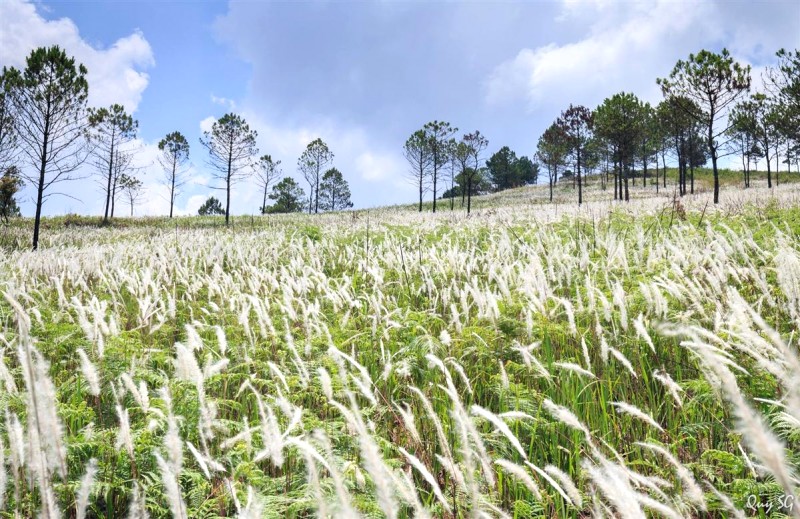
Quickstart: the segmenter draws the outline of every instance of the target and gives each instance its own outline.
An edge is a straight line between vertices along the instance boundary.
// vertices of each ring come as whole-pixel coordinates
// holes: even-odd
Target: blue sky
[[[431,119],[447,120],[465,132],[478,129],[490,139],[489,153],[507,144],[519,154],[532,155],[540,132],[570,103],[594,107],[616,91],[631,91],[652,103],[661,99],[654,78],[667,75],[676,61],[702,48],[717,50],[727,46],[736,58],[753,66],[756,77],[780,47],[800,48],[800,6],[792,1],[702,2],[655,0],[569,0],[525,2],[354,2],[202,2],[198,1],[152,2],[40,2],[0,1],[0,65],[24,66],[24,58],[35,46],[60,44],[90,69],[90,105],[101,106],[117,102],[124,104],[139,121],[138,161],[149,193],[136,214],[164,214],[168,207],[155,158],[155,144],[167,133],[178,129],[190,139],[193,182],[187,185],[177,204],[179,212],[193,213],[206,197],[215,193],[198,139],[203,129],[227,111],[238,111],[259,133],[258,148],[282,161],[283,173],[301,181],[295,161],[307,143],[321,136],[335,153],[334,163],[350,182],[356,208],[414,201],[414,188],[406,179],[401,147],[407,136]],[[75,198],[53,197],[45,206],[45,214],[101,213],[100,191],[93,179],[83,179],[62,187]],[[251,183],[234,188],[233,213],[252,214],[261,201]],[[30,191],[23,198],[23,212],[31,214]]]

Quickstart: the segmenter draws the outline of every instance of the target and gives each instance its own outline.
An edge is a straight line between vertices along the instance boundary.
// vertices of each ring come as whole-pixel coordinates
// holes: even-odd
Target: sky
[[[36,47],[58,44],[88,68],[90,107],[122,104],[139,122],[138,140],[131,144],[147,194],[135,208],[136,215],[168,214],[169,202],[157,160],[157,142],[171,131],[181,131],[190,142],[190,181],[176,202],[177,214],[194,214],[207,196],[220,196],[199,139],[215,120],[229,112],[239,113],[258,134],[259,151],[281,161],[282,171],[309,190],[297,168],[297,160],[308,142],[321,137],[335,154],[333,163],[349,182],[355,208],[414,202],[415,194],[402,153],[404,140],[428,121],[444,120],[459,128],[459,135],[478,130],[490,140],[486,157],[506,145],[520,155],[532,156],[540,133],[571,103],[593,108],[618,91],[631,92],[654,104],[662,98],[655,79],[668,76],[676,61],[705,48],[716,52],[727,47],[738,61],[752,66],[755,85],[779,48],[800,48],[800,2],[779,0],[742,1],[610,0],[497,1],[229,1],[46,1],[0,0],[0,66],[24,67],[25,57]],[[102,191],[88,163],[82,172],[85,178],[58,186],[65,195],[48,198],[43,214],[103,214]],[[262,198],[252,180],[233,186],[232,214],[256,214]],[[28,185],[22,195],[22,214],[33,215],[32,189]]]

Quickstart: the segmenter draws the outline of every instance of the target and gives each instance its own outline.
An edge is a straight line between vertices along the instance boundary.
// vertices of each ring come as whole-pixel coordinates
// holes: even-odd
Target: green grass
[[[167,403],[157,390],[169,388],[185,456],[178,482],[191,517],[228,517],[237,511],[224,479],[230,479],[239,502],[246,503],[248,486],[264,499],[265,517],[311,517],[318,507],[301,450],[287,446],[282,466],[254,455],[270,441],[261,430],[254,431],[251,446],[243,439],[223,448],[223,441],[263,421],[256,392],[274,410],[281,431],[292,421],[280,408],[279,395],[302,413],[296,434],[339,468],[354,508],[367,517],[383,517],[358,435],[337,402],[348,408],[351,391],[386,467],[411,469],[398,447],[408,449],[430,470],[460,518],[469,516],[475,502],[435,457],[449,449],[463,466],[456,405],[447,389],[449,376],[464,409],[476,404],[497,414],[517,410],[534,418],[506,421],[531,464],[556,466],[571,476],[584,500],[583,507],[569,505],[539,473],[530,473],[543,492],[540,501],[518,480],[494,466],[494,486],[479,469],[473,472],[481,499],[517,517],[582,517],[590,512],[596,487],[581,462],[593,457],[587,439],[546,412],[546,399],[570,409],[588,429],[603,455],[613,460],[612,446],[631,470],[672,483],[667,504],[686,504],[682,483],[665,460],[634,445],[637,440],[662,444],[700,481],[709,482],[743,508],[750,493],[764,500],[782,491],[771,477],[752,477],[732,410],[697,355],[678,338],[660,332],[662,323],[697,326],[727,342],[726,350],[747,373],[736,374],[743,395],[773,424],[780,410],[752,398],[777,399],[789,389],[742,350],[728,328],[738,322],[730,289],[735,289],[796,352],[796,326],[785,285],[777,277],[780,253],[800,257],[800,208],[772,200],[716,211],[630,213],[623,205],[596,220],[565,215],[545,225],[522,211],[507,219],[489,212],[520,193],[486,197],[482,219],[424,220],[412,213],[373,210],[368,232],[365,212],[334,215],[237,218],[231,230],[213,218],[115,219],[111,227],[99,228],[97,219],[70,217],[47,220],[48,247],[36,254],[18,251],[0,259],[0,289],[17,300],[31,317],[35,346],[49,362],[67,452],[68,476],[52,478],[60,509],[72,513],[78,484],[91,457],[100,463],[89,511],[97,516],[124,517],[136,484],[145,491],[150,517],[168,517],[170,504],[153,452],[165,453]],[[11,346],[0,350],[17,391],[0,388],[0,405],[25,423],[30,410],[16,342],[19,331],[10,302],[0,298],[0,331]],[[203,403],[197,385],[178,376],[175,343],[191,344],[189,325],[204,343],[194,355],[201,367],[227,357],[228,366],[203,380],[204,397],[217,408],[214,439],[202,437]],[[507,459],[523,466],[524,458],[493,425],[472,416],[490,459]],[[18,477],[19,499],[9,490],[1,516],[34,516],[42,496]],[[76,349],[85,349],[101,374],[102,394],[91,396]],[[116,401],[130,414],[134,456],[115,448],[120,425]],[[411,471],[419,497],[434,515],[449,517],[420,473]],[[206,441],[209,454],[226,469],[207,478],[185,442],[199,448]],[[359,370],[331,353],[330,344],[356,359],[368,373],[374,402],[358,391]],[[613,409],[611,401],[629,402],[651,415],[663,431]],[[800,436],[795,428],[781,436],[791,468],[799,468]],[[682,408],[652,373],[666,371],[684,389]],[[147,389],[151,409],[143,408],[123,381],[123,374]],[[447,376],[428,361],[426,354],[458,362],[470,382],[468,386],[449,360]],[[407,404],[414,416],[420,442],[399,418],[395,405]],[[102,333],[104,353],[81,324],[81,312],[87,313],[88,327],[115,328]],[[411,387],[419,388],[428,397],[446,439],[441,442],[434,419]],[[572,361],[596,376],[589,380],[553,365]],[[335,501],[331,473],[320,469],[322,494]],[[531,353],[552,376],[544,376],[518,349],[535,343]],[[729,514],[710,492],[705,493],[711,516]],[[654,346],[652,351],[632,324],[640,314]],[[334,399],[327,398],[317,369],[331,373]],[[310,432],[324,430],[331,442],[331,455]],[[288,341],[295,344],[310,379],[306,382]],[[0,416],[0,438],[8,446],[8,419]],[[632,365],[603,352],[603,343],[619,351]],[[223,353],[214,328],[224,329],[229,348]],[[22,221],[7,232],[24,234],[30,222]],[[399,516],[414,517],[411,504],[403,503]],[[613,294],[621,289],[627,318]],[[574,329],[562,299],[573,307]],[[269,363],[283,372],[288,391]],[[585,362],[581,342],[586,342],[590,363]],[[658,302],[646,291],[658,289]]]

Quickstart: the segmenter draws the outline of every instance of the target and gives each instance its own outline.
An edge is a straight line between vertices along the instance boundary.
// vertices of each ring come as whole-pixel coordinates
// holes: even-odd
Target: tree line
[[[610,186],[613,178],[614,199],[630,200],[630,187],[639,176],[643,187],[667,188],[667,156],[677,163],[677,191],[680,196],[695,192],[695,169],[711,161],[714,181],[714,204],[719,202],[719,159],[732,154],[742,156],[743,187],[750,187],[750,167],[762,159],[766,162],[768,187],[777,184],[781,156],[789,171],[794,163],[800,172],[800,51],[777,51],[778,64],[766,70],[763,91],[749,94],[752,82],[750,67],[737,63],[724,48],[719,54],[704,50],[678,61],[668,77],[656,79],[664,97],[655,107],[631,93],[621,92],[606,99],[595,109],[572,104],[539,136],[533,160],[517,156],[506,146],[484,161],[482,155],[489,141],[477,131],[455,138],[458,130],[448,122],[432,121],[413,133],[403,146],[404,155],[410,166],[408,176],[417,188],[421,212],[425,193],[432,191],[432,210],[436,212],[438,188],[444,182],[446,188],[441,198],[452,200],[460,196],[469,214],[471,196],[537,182],[540,170],[546,172],[550,201],[559,180],[570,180],[577,191],[579,205],[584,201],[583,188],[588,175],[598,176],[602,190]]]
[[[639,176],[645,188],[649,179],[653,188],[666,187],[667,155],[677,161],[677,191],[680,196],[695,192],[694,169],[711,162],[714,182],[713,201],[719,203],[719,159],[732,154],[742,155],[743,187],[750,187],[750,166],[763,158],[766,163],[768,188],[778,183],[781,155],[790,172],[792,163],[800,168],[800,51],[779,50],[776,54],[779,64],[766,70],[763,91],[750,93],[752,82],[750,67],[737,63],[724,48],[719,54],[704,50],[678,61],[668,77],[656,79],[664,98],[654,107],[631,93],[621,92],[606,99],[594,111],[584,106],[569,106],[541,135],[537,144],[537,159],[547,172],[552,200],[552,190],[560,174],[571,173],[578,188],[578,203],[583,203],[582,182],[585,174],[600,171],[601,187],[605,188],[613,176],[615,199],[629,200],[629,185]],[[773,183],[773,160],[775,175]]]
[[[444,185],[441,201],[449,200],[450,210],[454,209],[456,199],[461,198],[461,207],[466,207],[467,213],[471,211],[471,196],[537,183],[539,166],[528,157],[518,155],[505,145],[484,162],[483,155],[489,143],[487,138],[477,131],[465,134],[459,139],[454,138],[459,129],[444,121],[432,121],[413,133],[404,144],[403,153],[410,167],[408,178],[415,186],[418,192],[418,210],[422,212],[425,193],[432,192],[432,211],[436,212],[440,186]]]
[[[459,130],[448,122],[435,120],[412,133],[402,148],[410,167],[408,174],[418,191],[420,212],[426,192],[432,192],[432,211],[445,202],[453,211],[457,198],[469,214],[472,196],[538,182],[540,169],[546,172],[550,197],[558,180],[572,180],[581,205],[586,177],[598,176],[603,190],[613,182],[614,199],[629,200],[631,185],[641,176],[641,186],[666,187],[667,156],[677,161],[677,188],[680,195],[695,192],[694,170],[711,160],[714,179],[714,203],[719,203],[719,159],[733,153],[742,156],[743,184],[749,188],[751,166],[765,159],[768,187],[777,184],[781,160],[789,167],[800,160],[800,51],[777,51],[778,65],[766,69],[762,91],[751,93],[751,68],[736,62],[724,48],[719,54],[704,50],[678,61],[668,77],[656,79],[665,98],[654,107],[628,92],[614,94],[594,109],[571,105],[539,136],[534,157],[519,156],[505,145],[487,159],[488,139],[477,130],[457,138]],[[138,123],[120,104],[89,109],[87,69],[57,46],[37,48],[27,57],[25,70],[4,67],[0,79],[0,217],[6,220],[20,211],[14,196],[27,183],[35,189],[34,250],[38,245],[42,206],[62,182],[83,178],[87,160],[99,184],[104,203],[103,222],[115,216],[116,202],[121,196],[133,208],[143,195],[142,171],[133,162]],[[258,153],[255,132],[239,114],[229,113],[218,119],[200,139],[217,189],[225,193],[222,201],[211,196],[201,208],[201,214],[223,214],[229,224],[232,187],[253,178],[261,196],[261,213],[338,210],[351,207],[349,184],[333,164],[334,154],[320,138],[310,142],[296,163],[308,186],[308,194],[292,177],[282,177],[281,161]],[[167,134],[157,145],[172,218],[177,197],[188,181],[190,142],[178,131]]]
[[[24,70],[4,66],[0,78],[0,187],[0,216],[5,220],[20,213],[15,196],[27,182],[35,189],[35,211],[32,244],[34,251],[38,247],[42,208],[48,197],[65,194],[56,190],[60,183],[85,178],[87,168],[98,182],[103,200],[103,223],[108,223],[115,215],[116,201],[121,197],[128,202],[132,217],[134,205],[143,197],[142,169],[133,165],[138,122],[119,104],[99,108],[87,107],[89,86],[86,67],[57,46],[34,49],[27,58]],[[229,112],[214,122],[211,129],[203,133],[199,143],[208,153],[207,164],[217,185],[213,188],[224,192],[224,205],[213,196],[201,208],[201,214],[224,214],[229,225],[232,187],[252,177],[263,194],[260,213],[295,212],[307,207],[309,212],[344,209],[352,206],[348,184],[340,171],[332,166],[333,154],[321,139],[312,140],[298,161],[298,169],[309,184],[309,195],[290,177],[281,178],[280,161],[259,153],[256,143],[257,134],[240,115]],[[162,184],[167,187],[170,219],[173,215],[176,200],[189,178],[189,141],[178,131],[173,131],[160,140],[158,162],[162,170]]]

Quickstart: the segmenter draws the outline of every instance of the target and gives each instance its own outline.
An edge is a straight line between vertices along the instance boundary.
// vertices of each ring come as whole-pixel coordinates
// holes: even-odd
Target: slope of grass
[[[4,487],[0,515],[29,517],[55,510],[77,515],[81,494],[93,516],[208,517],[312,517],[324,509],[336,517],[420,517],[637,515],[645,510],[671,516],[729,516],[731,507],[766,517],[766,508],[747,508],[751,500],[765,505],[796,489],[781,471],[796,472],[800,459],[796,335],[800,322],[800,212],[797,188],[785,186],[770,193],[727,191],[719,208],[709,207],[703,197],[638,197],[628,205],[595,198],[584,206],[529,203],[532,189],[495,195],[475,215],[423,214],[397,209],[325,215],[258,218],[226,230],[210,219],[178,220],[136,220],[113,227],[51,226],[43,251],[16,251],[0,258],[0,397]],[[97,469],[83,493],[80,486],[93,459]]]

